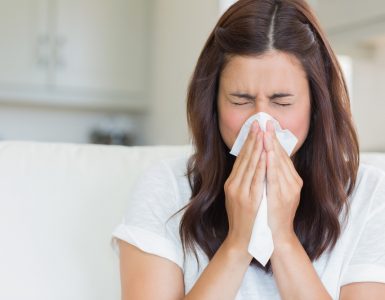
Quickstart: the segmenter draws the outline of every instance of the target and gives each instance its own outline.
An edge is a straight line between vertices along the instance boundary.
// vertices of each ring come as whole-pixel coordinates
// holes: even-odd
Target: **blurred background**
[[[235,1],[215,0],[0,0],[0,140],[23,140],[57,142],[132,145],[176,145],[189,143],[185,106],[187,86],[199,54],[208,36],[221,14]],[[353,113],[359,135],[362,151],[385,151],[385,136],[383,129],[385,122],[385,92],[382,88],[385,83],[385,0],[313,0],[309,2],[315,10],[342,64],[351,95]]]

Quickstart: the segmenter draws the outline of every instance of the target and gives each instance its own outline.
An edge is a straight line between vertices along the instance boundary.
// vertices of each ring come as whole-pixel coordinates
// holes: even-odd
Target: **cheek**
[[[283,128],[288,129],[297,137],[298,141],[295,148],[293,152],[293,154],[301,147],[305,140],[307,136],[310,124],[310,112],[306,111],[307,112],[295,113],[289,117],[283,119],[280,123],[282,127]]]
[[[243,124],[247,118],[247,116],[244,116],[238,112],[239,113],[237,113],[233,111],[224,109],[220,114],[219,118],[219,122],[220,132],[222,136],[222,138],[229,149],[231,149],[232,145],[233,145],[238,134]]]

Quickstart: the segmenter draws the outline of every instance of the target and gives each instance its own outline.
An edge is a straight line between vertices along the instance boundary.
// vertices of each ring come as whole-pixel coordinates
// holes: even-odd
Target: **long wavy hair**
[[[333,249],[341,232],[340,214],[346,206],[345,222],[349,210],[348,199],[355,186],[359,162],[359,146],[351,115],[349,97],[344,77],[335,55],[313,11],[304,0],[240,0],[235,3],[222,15],[209,36],[199,57],[188,87],[187,102],[187,118],[194,151],[187,163],[187,176],[192,191],[189,203],[184,207],[185,211],[181,220],[179,231],[185,256],[187,250],[193,250],[199,266],[196,246],[200,247],[210,260],[214,255],[228,234],[228,220],[225,204],[224,184],[232,169],[236,157],[231,155],[220,134],[218,123],[217,100],[219,79],[222,71],[232,55],[257,56],[273,49],[294,55],[301,63],[306,73],[311,93],[311,118],[309,132],[305,141],[292,159],[296,169],[303,181],[299,205],[294,220],[294,230],[310,259],[314,261],[327,249]],[[253,259],[250,264],[262,269],[267,273],[272,273],[270,260],[264,268],[257,260]]]

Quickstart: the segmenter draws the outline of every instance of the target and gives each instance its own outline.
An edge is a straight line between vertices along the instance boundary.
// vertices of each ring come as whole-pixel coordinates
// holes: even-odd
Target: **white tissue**
[[[274,249],[273,241],[271,231],[268,225],[267,214],[266,180],[265,180],[262,198],[254,224],[250,241],[248,248],[249,253],[264,266],[265,266],[272,254]],[[297,139],[293,133],[286,129],[282,130],[278,121],[268,114],[263,112],[260,112],[248,118],[243,125],[233,146],[229,153],[237,157],[247,137],[251,125],[254,120],[258,121],[260,127],[262,131],[266,131],[266,124],[268,120],[271,120],[274,126],[277,138],[289,156],[291,154],[297,142]]]

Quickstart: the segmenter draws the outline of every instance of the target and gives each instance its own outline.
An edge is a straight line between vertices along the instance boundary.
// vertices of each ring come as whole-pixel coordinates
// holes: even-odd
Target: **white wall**
[[[151,102],[150,113],[146,123],[146,143],[151,144],[182,144],[189,143],[186,114],[186,97],[188,82],[195,66],[199,54],[205,42],[219,17],[219,6],[218,1],[196,0],[192,1],[186,0],[153,0],[152,48],[151,89]]]
[[[382,16],[385,12],[385,4],[383,0],[368,0],[364,1],[360,0],[319,0],[315,1],[308,1],[313,3],[315,8],[319,16],[321,23],[325,24],[326,28],[332,29],[347,25],[349,27],[353,23],[358,23],[365,22],[375,16]]]
[[[357,126],[359,138],[361,146],[361,150],[366,151],[385,151],[385,136],[384,132],[385,126],[385,92],[384,88],[385,78],[385,46],[378,45],[377,54],[372,59],[362,58],[355,58],[353,61],[353,88],[354,98],[352,106],[353,115]]]
[[[339,1],[329,0],[320,0],[315,3],[316,12],[320,20],[322,27],[326,29],[328,37],[336,53],[350,56],[352,60],[352,110],[358,133],[362,151],[385,151],[385,134],[381,133],[385,125],[385,92],[382,88],[385,82],[385,17],[385,2],[381,0],[343,0]]]

